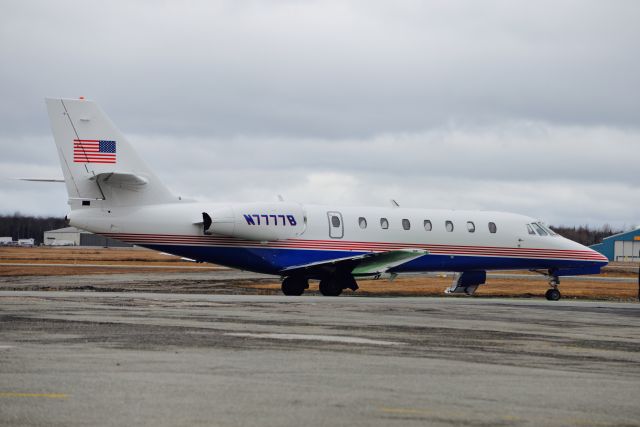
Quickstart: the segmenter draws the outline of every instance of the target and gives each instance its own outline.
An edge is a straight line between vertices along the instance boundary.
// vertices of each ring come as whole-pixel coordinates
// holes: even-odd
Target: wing
[[[290,267],[279,272],[284,276],[301,275],[309,277],[320,277],[333,274],[337,272],[352,274],[354,276],[376,276],[387,272],[393,268],[428,254],[428,251],[419,249],[401,249],[392,251],[371,253],[364,254],[351,257],[340,258]]]

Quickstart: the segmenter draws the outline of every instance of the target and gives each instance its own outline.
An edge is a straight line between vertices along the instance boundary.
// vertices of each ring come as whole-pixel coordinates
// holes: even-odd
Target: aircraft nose
[[[599,252],[589,248],[585,248],[590,252],[591,257],[592,257],[597,261],[603,263],[603,266],[608,264],[609,262],[608,258]]]
[[[563,246],[567,249],[571,251],[580,258],[586,260],[591,261],[603,267],[609,263],[609,259],[599,252],[581,244],[565,238],[564,241]]]
[[[585,255],[585,257],[597,263],[602,267],[608,264],[609,262],[608,258],[599,252],[586,246],[582,245],[581,245]]]

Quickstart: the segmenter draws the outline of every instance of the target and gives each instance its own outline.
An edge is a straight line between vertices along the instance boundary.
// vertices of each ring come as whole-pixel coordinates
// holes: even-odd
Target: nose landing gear
[[[547,300],[552,301],[557,301],[561,298],[561,294],[559,290],[558,291],[558,287],[560,283],[559,278],[556,276],[552,276],[549,281],[549,284],[551,288],[546,291],[545,296]]]

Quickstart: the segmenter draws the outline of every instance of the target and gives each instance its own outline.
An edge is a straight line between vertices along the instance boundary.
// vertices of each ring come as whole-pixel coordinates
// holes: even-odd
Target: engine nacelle
[[[239,204],[218,208],[214,211],[205,213],[211,218],[211,225],[207,224],[209,220],[205,220],[205,233],[233,237],[250,240],[267,241],[282,240],[297,237],[305,231],[306,225],[305,213],[300,204],[294,203],[279,202],[275,203],[257,203]]]

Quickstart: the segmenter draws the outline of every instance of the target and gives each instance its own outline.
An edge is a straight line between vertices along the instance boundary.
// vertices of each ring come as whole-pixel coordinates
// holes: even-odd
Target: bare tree
[[[609,224],[605,224],[598,228],[592,228],[588,225],[574,226],[550,226],[553,230],[564,237],[575,241],[584,245],[589,246],[599,243],[606,237],[622,232],[622,230],[614,230]]]
[[[66,226],[66,222],[64,218],[54,217],[44,217],[26,216],[17,212],[12,215],[0,215],[0,236],[5,237],[11,236],[15,240],[26,238],[33,238],[36,244],[40,244],[43,242],[44,232],[54,229],[61,228]]]

